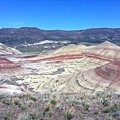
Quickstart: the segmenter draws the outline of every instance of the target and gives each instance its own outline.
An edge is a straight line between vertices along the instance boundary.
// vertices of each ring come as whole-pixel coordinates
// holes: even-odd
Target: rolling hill
[[[63,30],[44,30],[34,27],[23,27],[21,28],[4,28],[0,29],[0,42],[2,43],[21,50],[22,49],[52,49],[59,48],[62,46],[69,44],[77,44],[82,43],[86,45],[89,45],[98,44],[107,40],[118,45],[120,45],[120,28],[95,28],[83,30],[71,30],[67,31]],[[47,39],[47,43],[46,41]],[[64,42],[65,41],[67,42]]]

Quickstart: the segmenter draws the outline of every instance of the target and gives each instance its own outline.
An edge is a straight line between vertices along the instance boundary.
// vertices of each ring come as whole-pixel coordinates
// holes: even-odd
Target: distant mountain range
[[[104,41],[109,41],[118,45],[120,45],[120,28],[95,28],[83,30],[72,30],[68,31],[62,30],[44,30],[34,27],[22,27],[20,28],[4,28],[0,29],[0,42],[9,46],[14,47],[18,49],[51,49],[60,47],[67,44],[77,44],[82,43],[88,45],[94,44],[98,44]],[[48,40],[46,41],[53,41],[51,42],[44,42],[44,41]],[[43,42],[44,44],[41,44],[42,40]],[[67,42],[62,42],[62,41],[66,41]]]

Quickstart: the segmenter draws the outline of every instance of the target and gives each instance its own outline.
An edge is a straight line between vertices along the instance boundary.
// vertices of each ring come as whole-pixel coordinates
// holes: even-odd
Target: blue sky
[[[78,30],[92,28],[99,28],[103,27],[114,28],[120,28],[120,0],[0,0],[0,28],[8,28],[29,27],[37,27],[41,29],[50,30],[56,30],[60,29],[65,30]]]

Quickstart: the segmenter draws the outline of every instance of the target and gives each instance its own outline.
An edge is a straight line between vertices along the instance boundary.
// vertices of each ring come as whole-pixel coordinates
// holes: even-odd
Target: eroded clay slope
[[[1,43],[0,44],[0,52],[1,56],[3,53],[4,55],[9,54],[21,54],[21,52],[14,48],[9,47]]]
[[[84,51],[84,54],[93,56],[97,55],[103,57],[104,58],[108,58],[109,60],[113,59],[118,58],[120,57],[120,47],[110,42],[106,41],[96,46],[91,46],[87,49]]]
[[[59,55],[72,54],[79,54],[83,52],[84,52],[84,50],[88,47],[86,46],[81,44],[77,45],[73,44],[70,44],[70,45],[62,47],[56,50],[51,54],[55,55]]]
[[[21,81],[27,86],[27,89],[33,91],[43,93],[56,93],[54,94],[63,93],[69,93],[84,92],[88,92],[88,91],[93,93],[97,91],[103,91],[107,90],[110,91],[115,91],[119,93],[120,93],[119,88],[119,69],[120,47],[106,41],[106,42],[96,46],[90,46],[88,47],[80,45],[71,45],[63,47],[55,51],[51,51],[46,54],[41,54],[37,56],[29,57],[22,59],[21,64],[23,68],[26,68],[31,70],[32,71],[28,74],[24,74],[26,75],[20,77],[25,80]]]
[[[84,87],[88,89],[90,89],[94,91],[114,91],[118,93],[120,93],[119,84],[120,86],[120,61],[115,61],[111,62],[107,64],[101,66],[94,69],[93,69],[86,71],[82,72],[84,73],[79,74],[78,79],[79,84]]]
[[[0,76],[9,75],[17,74],[25,71],[25,69],[13,62],[5,58],[0,58]]]
[[[77,45],[73,44],[70,44],[70,45],[62,47],[54,51],[50,52],[47,53],[42,55],[40,54],[39,56],[27,59],[29,63],[30,62],[36,62],[43,61],[47,61],[51,62],[49,61],[54,62],[52,61],[56,62],[59,62],[70,59],[75,59],[82,58],[83,56],[82,52],[88,47],[86,46],[81,44]]]
[[[79,44],[81,45],[72,45],[74,44],[66,46],[65,46],[53,52],[46,54],[35,57],[31,59],[32,58],[28,59],[27,58],[28,62],[37,62],[41,61],[54,62],[60,62],[66,60],[73,59],[77,59],[86,58],[94,61],[96,59],[100,60],[100,59],[104,61],[111,61],[120,57],[120,47],[114,44],[107,41],[105,42],[103,42],[103,43],[96,46],[89,46],[89,47]]]

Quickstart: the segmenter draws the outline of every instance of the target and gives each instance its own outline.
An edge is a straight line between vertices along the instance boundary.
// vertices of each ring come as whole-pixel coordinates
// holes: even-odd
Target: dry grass
[[[98,93],[95,95],[87,95],[80,93],[82,94],[71,94],[51,95],[53,96],[46,94],[42,95],[22,96],[17,97],[19,96],[10,97],[3,95],[0,96],[0,120],[120,120],[120,95],[108,93]]]

